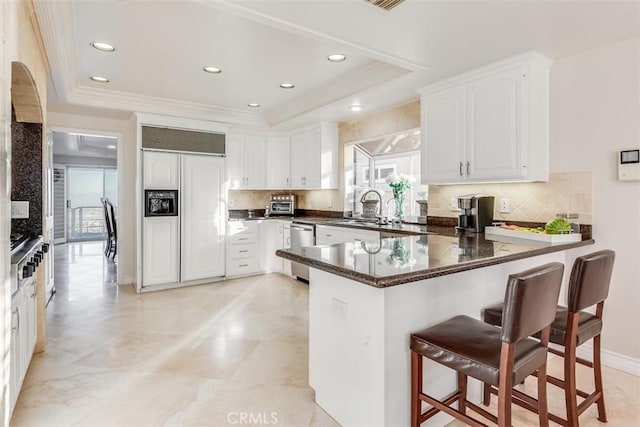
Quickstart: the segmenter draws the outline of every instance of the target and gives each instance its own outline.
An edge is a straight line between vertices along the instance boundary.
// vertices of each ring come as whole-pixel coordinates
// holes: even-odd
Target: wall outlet
[[[503,198],[501,199],[500,200],[500,213],[509,213],[510,211],[510,200],[507,198]]]
[[[328,204],[327,202],[328,208],[332,208],[333,206],[333,202],[332,197],[329,197],[328,200]]]
[[[458,201],[457,197],[451,197],[450,202],[450,207],[451,211],[460,211],[459,207],[458,206]]]
[[[344,319],[345,318],[347,317],[348,303],[340,300],[336,298],[332,298],[332,310],[333,314]]]
[[[29,219],[29,201],[11,201],[11,219]]]
[[[235,204],[234,199],[230,199],[232,198],[228,199],[228,207],[230,208],[234,208]]]

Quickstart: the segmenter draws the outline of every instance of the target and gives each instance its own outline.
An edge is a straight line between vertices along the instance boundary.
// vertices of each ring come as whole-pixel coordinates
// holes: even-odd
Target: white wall
[[[48,112],[47,118],[49,129],[56,131],[86,131],[92,134],[101,134],[119,137],[117,162],[119,174],[118,201],[118,284],[133,284],[136,280],[135,203],[136,157],[135,142],[130,133],[130,126],[128,120],[109,119],[92,116],[87,116]]]
[[[593,171],[593,228],[596,245],[583,248],[576,256],[586,252],[608,248],[616,251],[616,259],[609,297],[605,305],[604,319],[603,348],[608,351],[636,359],[636,363],[640,362],[640,308],[640,182],[621,182],[617,180],[617,151],[626,148],[640,148],[640,39],[634,38],[558,60],[551,67],[551,149],[550,172]]]

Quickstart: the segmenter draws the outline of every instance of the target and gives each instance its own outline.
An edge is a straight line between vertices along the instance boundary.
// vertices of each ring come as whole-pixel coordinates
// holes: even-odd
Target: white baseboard
[[[614,369],[637,376],[640,376],[640,360],[604,349],[601,352],[601,357],[602,365]],[[591,361],[593,357],[593,346],[591,342],[589,342],[577,348],[577,356]]]
[[[134,285],[135,288],[136,278],[135,276],[124,276],[126,277],[122,277],[119,282],[118,285]]]

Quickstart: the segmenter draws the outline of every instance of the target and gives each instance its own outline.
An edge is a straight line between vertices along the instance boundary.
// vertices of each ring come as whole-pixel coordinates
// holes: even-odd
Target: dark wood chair
[[[548,426],[546,391],[546,373],[547,347],[551,323],[554,318],[563,275],[564,266],[560,263],[550,263],[521,273],[509,275],[504,302],[506,309],[504,327],[498,328],[467,316],[458,316],[411,335],[411,426],[415,427],[442,411],[472,426],[482,426],[486,425],[467,415],[466,409],[470,409],[502,426],[511,426],[511,394],[513,386],[538,370],[538,412],[541,426]],[[424,393],[422,389],[423,377],[423,356],[457,371],[457,390],[440,401]],[[467,400],[467,380],[468,376],[498,387],[499,392],[498,417]],[[528,337],[537,330],[542,330],[542,340],[538,341]],[[422,413],[422,401],[432,406],[426,412]],[[458,402],[458,411],[450,407],[454,402]]]
[[[111,222],[109,216],[109,211],[107,203],[107,199],[101,197],[100,199],[103,209],[104,220],[106,232],[105,248],[104,251],[105,256],[108,256],[111,250]]]
[[[109,244],[109,251],[107,256],[115,260],[117,253],[117,226],[116,215],[114,205],[107,198],[106,203],[108,212],[109,222],[109,228],[108,226],[109,234],[108,238]]]
[[[547,375],[547,382],[564,389],[567,419],[563,419],[559,415],[550,413],[548,418],[561,425],[579,427],[579,417],[591,404],[596,403],[598,410],[598,419],[603,422],[607,421],[602,381],[601,358],[601,337],[604,302],[608,295],[615,256],[615,251],[603,250],[579,257],[575,260],[569,281],[568,298],[568,307],[558,306],[555,318],[551,326],[550,341],[564,348],[564,352],[550,348],[549,351],[564,358],[564,380]],[[594,369],[595,390],[591,394],[576,388],[576,362]],[[497,326],[501,325],[503,317],[503,303],[484,308],[483,317],[485,322]],[[593,362],[577,357],[577,347],[593,338]],[[533,410],[530,396],[517,391],[513,403]],[[485,383],[483,404],[489,405],[491,393],[497,393],[490,385]],[[596,304],[596,311],[593,315],[583,310]],[[578,406],[578,396],[584,399]]]
[[[117,252],[117,226],[114,205],[106,198],[100,198],[103,207],[105,226],[106,230],[105,255],[109,258],[115,259]]]

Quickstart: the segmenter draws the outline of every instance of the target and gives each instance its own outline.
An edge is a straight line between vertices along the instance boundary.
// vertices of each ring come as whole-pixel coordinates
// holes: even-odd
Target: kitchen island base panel
[[[309,384],[315,391],[317,404],[343,426],[382,426],[393,427],[410,425],[410,358],[409,341],[410,333],[457,315],[467,315],[480,320],[482,307],[503,300],[508,275],[550,262],[565,262],[565,251],[543,255],[387,288],[376,288],[314,268],[310,268],[309,311]],[[454,391],[456,384],[455,372],[429,360],[424,360],[424,391],[438,399]],[[473,402],[481,402],[481,384],[470,377],[468,399]],[[423,426],[443,426],[454,418],[442,413],[424,423]]]

